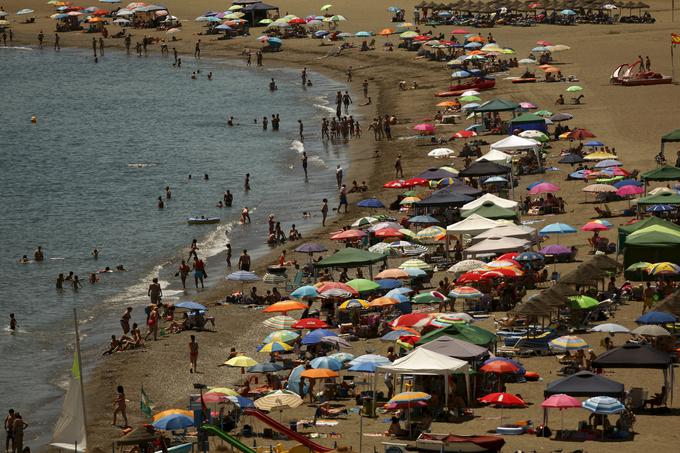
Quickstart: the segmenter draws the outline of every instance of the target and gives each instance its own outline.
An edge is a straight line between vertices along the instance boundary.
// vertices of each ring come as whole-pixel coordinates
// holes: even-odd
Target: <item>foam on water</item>
[[[301,141],[297,140],[293,140],[291,143],[290,149],[295,151],[301,154],[305,151],[304,145]]]

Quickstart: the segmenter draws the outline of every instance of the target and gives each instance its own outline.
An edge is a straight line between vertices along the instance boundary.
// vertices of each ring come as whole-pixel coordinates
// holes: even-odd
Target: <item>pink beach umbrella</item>
[[[534,186],[527,192],[531,195],[536,195],[546,193],[552,193],[560,191],[560,187],[550,183],[544,182]]]
[[[586,223],[583,227],[579,228],[583,231],[605,231],[609,229],[607,225],[593,221]]]
[[[521,108],[526,109],[536,109],[537,107],[533,104],[529,102],[522,102],[519,104]]]
[[[414,130],[422,132],[427,132],[434,133],[435,129],[434,125],[427,123],[421,123],[413,127]]]
[[[627,185],[618,189],[616,193],[617,195],[622,197],[627,196],[639,195],[639,194],[643,193],[644,189],[641,187],[633,185]]]
[[[581,404],[579,400],[575,398],[565,394],[554,394],[547,398],[541,405],[544,409],[555,408],[560,409],[562,417],[562,424],[561,431],[565,430],[564,429],[564,416],[562,412],[563,409],[574,408],[580,408]],[[544,424],[547,424],[547,412],[546,415],[546,419]]]

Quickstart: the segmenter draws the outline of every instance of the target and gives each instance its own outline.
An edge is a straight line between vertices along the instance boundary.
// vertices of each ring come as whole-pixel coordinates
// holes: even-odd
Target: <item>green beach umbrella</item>
[[[597,300],[588,296],[581,295],[577,296],[568,297],[571,303],[572,308],[583,309],[588,309],[596,307],[599,303]]]
[[[568,92],[579,92],[583,90],[582,86],[574,85],[569,87],[565,90]]]
[[[648,262],[637,262],[624,269],[627,271],[646,271],[652,264]]]
[[[414,31],[405,31],[399,35],[400,38],[405,39],[409,39],[414,38],[419,35],[418,34],[418,33]]]
[[[535,115],[543,117],[549,117],[553,115],[553,112],[551,112],[547,110],[540,110],[536,112],[535,111]]]
[[[280,330],[270,333],[263,341],[263,343],[270,343],[276,341],[284,343],[288,343],[297,339],[300,335],[296,332],[289,330]]]
[[[462,102],[476,102],[481,100],[481,98],[477,96],[471,95],[467,95],[469,96],[463,96],[458,98],[459,101]]]
[[[403,193],[402,192],[402,196],[407,197],[413,196],[417,196],[418,194],[419,193],[415,190],[409,190]]]
[[[380,288],[380,285],[377,283],[367,279],[354,279],[347,282],[347,284],[356,290],[360,292],[365,292],[374,290]]]
[[[412,298],[411,302],[415,304],[426,304],[441,303],[442,299],[435,296],[430,292],[425,292],[427,293],[422,293],[417,295]]]
[[[270,24],[274,22],[270,19],[263,19],[258,22],[258,23],[264,25]]]

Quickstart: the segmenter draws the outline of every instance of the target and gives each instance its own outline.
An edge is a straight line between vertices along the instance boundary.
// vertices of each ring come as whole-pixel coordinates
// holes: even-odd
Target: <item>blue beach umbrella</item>
[[[354,359],[355,357],[353,354],[345,352],[340,352],[329,355],[328,357],[330,357],[339,361],[343,363],[348,362]]]
[[[471,42],[464,45],[465,50],[466,49],[477,49],[482,47],[482,44],[477,42]]]
[[[404,271],[409,274],[410,277],[419,277],[427,275],[427,274],[428,273],[421,269],[417,268],[413,268],[407,267],[409,268],[403,268]]]
[[[370,32],[365,31],[361,31],[354,34],[356,35],[354,36],[359,37],[368,37],[372,36],[372,33]]]
[[[605,168],[618,167],[623,165],[620,161],[613,159],[608,159],[598,162],[595,166],[595,168]]]
[[[612,184],[612,185],[618,189],[627,185],[634,185],[640,187],[644,184],[642,182],[635,179],[625,179]]]
[[[328,330],[322,329],[316,329],[301,339],[301,344],[306,345],[317,344],[321,342],[324,337],[329,336],[336,336],[338,335]]]
[[[276,363],[269,362],[265,363],[260,363],[248,368],[246,372],[253,373],[270,373],[279,371],[283,369],[282,365]]]
[[[456,71],[451,74],[451,77],[454,78],[466,78],[471,76],[471,73],[467,71],[461,70],[460,71]]]
[[[225,24],[222,24],[214,28],[216,29],[219,30],[227,31],[232,29],[231,27]]]
[[[395,290],[390,290],[385,296],[385,297],[389,297],[396,300],[400,303],[410,303],[410,300],[408,296],[404,294],[398,293],[389,294]],[[395,288],[398,289],[402,289],[400,288]]]
[[[592,140],[590,141],[586,141],[588,142],[584,143],[584,146],[591,147],[599,147],[604,146],[604,143],[596,140]]]
[[[256,349],[259,353],[266,345],[267,349],[267,352],[285,352],[291,349],[291,347],[282,343],[278,341],[274,341],[269,343],[265,343],[256,347]]]
[[[192,301],[183,301],[178,303],[174,306],[177,308],[181,308],[191,310],[201,310],[203,311],[208,309],[203,305]]]
[[[290,295],[292,298],[299,299],[307,297],[308,298],[314,298],[319,296],[317,288],[313,286],[307,285],[299,288],[292,292]]]
[[[535,252],[530,252],[524,252],[518,255],[515,259],[516,261],[523,262],[527,262],[544,260],[545,258],[542,254]]]
[[[250,408],[255,407],[254,404],[253,400],[240,396],[227,396],[226,400],[227,399],[231,401],[241,408],[243,409],[246,408]]]
[[[561,11],[560,14],[570,16],[572,16],[578,14],[574,11],[570,9],[565,9]]]
[[[192,418],[186,415],[182,414],[171,414],[156,420],[153,424],[154,428],[162,430],[168,430],[168,431],[184,429],[189,427],[194,426],[194,422]]]
[[[300,395],[304,395],[307,393],[309,386],[306,382],[302,387],[300,386],[301,380],[300,374],[305,370],[305,365],[299,365],[292,370],[289,376],[287,385],[286,389],[294,392]]]
[[[548,225],[539,231],[539,234],[543,235],[554,234],[563,234],[576,233],[577,231],[575,228],[567,224],[561,223],[555,223]]]
[[[569,174],[570,178],[575,179],[586,179],[586,170],[579,170],[575,172]]]
[[[420,216],[415,216],[408,219],[409,224],[410,223],[421,224],[437,224],[441,223],[440,221],[433,217],[428,215],[418,215]]]
[[[397,298],[397,296],[409,294],[410,293],[414,291],[410,288],[406,287],[401,287],[392,290],[387,293],[386,296],[387,297]]]
[[[329,34],[330,34],[330,32],[325,30],[320,30],[315,32],[314,31],[314,36],[318,38],[321,38]]]
[[[606,396],[599,396],[590,398],[582,403],[582,407],[596,414],[602,414],[606,415],[619,413],[625,410],[625,406],[618,400],[614,398]]]
[[[527,190],[530,190],[537,185],[542,184],[540,183],[546,182],[542,179],[537,181],[536,181],[532,183],[527,186]]]
[[[375,209],[384,208],[384,204],[379,200],[375,198],[371,198],[363,200],[362,200],[357,203],[357,207],[371,208]]]
[[[350,366],[347,371],[357,372],[361,372],[374,373],[377,367],[382,365],[378,365],[374,363],[366,362],[362,362]]]
[[[283,41],[279,38],[275,37],[270,37],[267,39],[267,43],[270,45],[275,46],[279,46],[281,45]]]
[[[394,279],[383,279],[375,281],[380,285],[381,290],[382,289],[389,290],[402,286],[402,282],[400,280]]]
[[[660,324],[673,323],[677,321],[677,317],[671,313],[656,311],[650,311],[637,318],[635,322],[638,324]]]
[[[222,20],[222,19],[212,16],[211,17],[207,17],[206,20],[208,22],[214,23],[221,22]]]
[[[227,275],[226,279],[228,280],[246,282],[251,282],[258,281],[261,279],[257,275],[252,272],[246,271],[237,271]]]
[[[673,206],[668,205],[660,204],[658,205],[653,205],[646,208],[646,212],[668,212],[674,210]]]
[[[350,367],[349,370],[353,371],[357,371],[374,372],[376,367],[390,364],[391,362],[388,358],[380,355],[372,354],[366,354],[357,357],[349,362]],[[357,369],[360,367],[362,369]]]
[[[309,364],[314,368],[324,368],[329,369],[334,371],[338,371],[342,369],[342,362],[336,359],[330,357],[322,356],[323,357],[318,357],[312,360]]]
[[[381,341],[393,342],[400,339],[400,337],[405,336],[417,336],[412,332],[404,330],[394,330],[390,332],[381,337]]]

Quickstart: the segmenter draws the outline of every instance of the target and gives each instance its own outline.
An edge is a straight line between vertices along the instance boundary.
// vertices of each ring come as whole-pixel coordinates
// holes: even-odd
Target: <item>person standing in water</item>
[[[298,119],[299,127],[299,133],[300,141],[303,142],[304,142],[304,136],[303,131],[304,133],[304,127],[303,123],[301,119]]]
[[[226,247],[226,260],[228,268],[231,268],[232,266],[231,262],[232,254],[232,249],[231,244],[227,244]]]
[[[12,331],[16,331],[17,327],[17,322],[14,313],[10,313],[10,318],[9,329]]]
[[[303,151],[301,158],[302,166],[305,176],[305,181],[307,181],[308,177],[308,172],[307,168],[308,164],[308,159],[307,155],[305,151]]]
[[[24,429],[28,427],[29,425],[23,421],[22,415],[17,412],[13,423],[13,451],[17,453],[23,452],[23,445]]]
[[[199,348],[197,341],[196,343],[195,335],[191,335],[189,345],[190,369],[190,373],[196,372],[197,361]]]
[[[182,283],[182,287],[186,290],[186,280],[188,275],[190,271],[190,267],[186,264],[185,260],[182,260],[178,270],[178,273],[180,277]]]
[[[117,416],[120,412],[126,427],[128,426],[128,421],[126,413],[126,399],[123,386],[119,385],[117,388],[117,393],[116,397],[113,401],[114,412],[113,413],[113,420],[112,425],[116,426],[117,422]]]
[[[94,248],[91,254],[95,260],[97,260],[99,256],[99,250],[96,248]]]
[[[44,260],[44,254],[41,247],[39,245],[34,253],[34,259],[36,262],[40,262]]]
[[[58,290],[62,290],[63,288],[63,284],[65,280],[63,273],[60,273],[58,276],[56,283],[56,289]]]
[[[169,186],[166,186],[165,189],[166,199],[168,199],[168,200],[172,198],[172,194]]]
[[[225,207],[231,207],[233,202],[233,196],[230,191],[231,190],[227,190],[224,195],[223,198],[224,203]]]
[[[205,265],[203,261],[197,257],[194,257],[193,269],[194,273],[195,283],[196,289],[200,280],[201,288],[204,288],[204,278],[207,276],[205,270]]]
[[[163,202],[162,197],[159,196],[157,206],[158,204],[158,209],[164,209],[164,200]]]
[[[43,48],[44,34],[42,30],[41,29],[38,35],[39,48],[41,49]]]
[[[240,257],[239,256],[238,266],[239,270],[245,271],[249,271],[250,269],[251,260],[250,257],[247,252],[247,249],[244,249]]]
[[[14,435],[13,437],[14,429],[14,421],[16,417],[14,409],[9,409],[8,414],[4,421],[4,426],[6,433],[6,447],[5,452],[14,451]],[[11,442],[12,444],[12,449],[9,448]]]
[[[336,167],[336,180],[338,189],[342,188],[343,172],[342,167],[338,164]]]
[[[322,201],[322,206],[321,210],[322,216],[322,226],[325,226],[326,218],[327,220],[328,210],[328,201],[325,197]]]
[[[251,189],[250,182],[250,175],[248,172],[245,177],[244,186],[245,191],[249,191]]]
[[[147,294],[150,298],[151,303],[156,305],[160,303],[162,298],[162,290],[161,286],[158,281],[158,278],[153,278],[151,283],[148,289]]]
[[[60,37],[57,32],[56,34],[55,32],[54,49],[55,51],[59,51],[61,50],[60,43]]]

